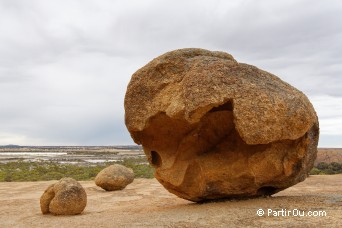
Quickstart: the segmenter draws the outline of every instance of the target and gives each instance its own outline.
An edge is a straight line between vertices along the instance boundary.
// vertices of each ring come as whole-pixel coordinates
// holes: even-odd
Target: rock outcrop
[[[85,191],[82,185],[75,180],[71,178],[63,178],[55,184],[50,185],[43,194],[40,199],[40,204],[42,213],[45,214],[51,213],[55,215],[74,215],[82,213],[87,203],[87,196]]]
[[[120,190],[124,189],[127,185],[133,182],[134,178],[134,174],[133,170],[122,165],[116,164],[108,167],[99,172],[95,179],[95,184],[100,187],[107,191],[111,191]]]
[[[141,144],[150,162],[155,168],[155,176],[166,189],[180,197],[193,201],[199,201],[223,198],[239,198],[271,195],[304,180],[313,166],[316,157],[319,132],[318,119],[312,105],[304,94],[276,76],[251,65],[239,63],[229,54],[222,52],[213,52],[201,49],[182,49],[166,53],[153,60],[133,74],[125,95],[125,123],[132,137],[137,144]]]

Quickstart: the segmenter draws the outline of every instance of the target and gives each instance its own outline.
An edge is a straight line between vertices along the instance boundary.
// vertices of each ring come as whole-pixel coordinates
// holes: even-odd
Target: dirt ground
[[[91,181],[79,182],[85,187],[88,197],[88,203],[86,209],[81,215],[73,216],[64,216],[42,215],[40,209],[39,200],[41,195],[47,187],[56,181],[40,182],[0,183],[0,227],[311,227],[342,227],[342,175],[334,175],[332,176],[311,176],[303,182],[298,184],[271,197],[236,201],[236,200],[198,204],[181,199],[171,194],[166,190],[154,179],[137,179],[124,190],[113,192],[105,192]],[[263,209],[265,214],[261,216],[256,215],[259,209]],[[309,212],[317,216],[308,216]]]

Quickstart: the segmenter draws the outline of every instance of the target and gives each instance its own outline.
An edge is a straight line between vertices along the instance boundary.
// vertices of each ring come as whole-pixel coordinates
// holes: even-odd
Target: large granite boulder
[[[133,182],[134,178],[134,173],[132,169],[119,164],[115,164],[105,168],[99,172],[95,179],[95,184],[100,187],[107,191],[111,191],[120,190],[124,189],[127,185]]]
[[[85,191],[81,184],[75,180],[71,178],[63,178],[56,183],[51,185],[47,188],[43,194],[40,199],[40,204],[42,213],[46,214],[50,213],[56,215],[74,215],[82,213],[87,203],[87,196]]]
[[[162,185],[172,193],[192,201],[198,201],[222,198],[239,198],[271,195],[304,180],[313,166],[316,157],[319,132],[318,119],[312,105],[304,94],[276,76],[251,65],[237,62],[230,54],[199,49],[180,49],[161,55],[134,73],[128,86],[125,98],[125,123],[132,137],[137,144],[141,144],[151,164],[156,168],[155,176]]]

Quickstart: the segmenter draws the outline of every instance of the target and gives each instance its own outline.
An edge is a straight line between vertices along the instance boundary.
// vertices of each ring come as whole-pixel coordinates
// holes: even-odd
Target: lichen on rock
[[[142,146],[151,164],[156,168],[155,176],[162,185],[171,192],[183,198],[193,201],[199,201],[231,197],[238,198],[273,194],[304,180],[312,167],[316,156],[319,131],[317,115],[311,103],[303,93],[274,75],[247,64],[239,63],[229,54],[222,52],[213,52],[202,49],[180,49],[161,55],[134,73],[128,86],[125,98],[125,119],[126,125],[134,141]]]

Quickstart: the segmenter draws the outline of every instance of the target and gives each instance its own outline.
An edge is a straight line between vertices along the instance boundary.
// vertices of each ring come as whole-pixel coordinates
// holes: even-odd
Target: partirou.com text
[[[258,209],[256,213],[259,216],[279,217],[285,217],[289,216],[300,217],[323,217],[327,216],[327,215],[326,211],[314,210],[310,211],[312,210],[307,211],[296,209],[273,209],[267,208],[269,209]]]

